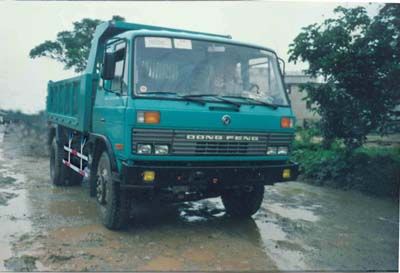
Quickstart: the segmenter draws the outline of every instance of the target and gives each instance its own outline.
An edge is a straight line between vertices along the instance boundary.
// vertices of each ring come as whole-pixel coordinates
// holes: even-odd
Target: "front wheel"
[[[260,207],[262,203],[264,195],[264,185],[255,185],[250,187],[237,189],[228,190],[222,193],[221,196],[222,201],[227,213],[232,216],[239,217],[249,217],[256,213]]]
[[[126,192],[120,190],[119,183],[113,181],[112,177],[111,162],[108,153],[104,151],[99,158],[97,169],[96,192],[96,198],[98,210],[103,223],[108,229],[117,230],[125,227],[129,216],[129,200]]]

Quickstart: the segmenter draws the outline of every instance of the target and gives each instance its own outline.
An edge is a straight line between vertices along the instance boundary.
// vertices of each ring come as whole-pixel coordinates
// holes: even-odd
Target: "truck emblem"
[[[229,125],[231,122],[231,117],[228,115],[224,115],[222,118],[222,123],[225,125]]]
[[[185,136],[187,140],[199,141],[259,141],[259,137],[258,136],[244,135],[208,135],[198,134],[200,135],[194,134],[189,134]]]

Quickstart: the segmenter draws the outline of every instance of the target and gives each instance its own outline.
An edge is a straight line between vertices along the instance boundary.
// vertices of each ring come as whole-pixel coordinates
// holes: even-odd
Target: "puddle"
[[[8,201],[18,196],[16,193],[3,191],[4,192],[0,192],[0,206],[6,206],[8,205]]]
[[[11,242],[13,238],[17,238],[26,233],[32,231],[31,223],[28,219],[30,215],[27,206],[27,200],[26,191],[19,186],[24,183],[25,176],[13,172],[14,167],[13,162],[7,160],[7,159],[4,155],[4,138],[2,133],[0,133],[0,168],[2,172],[0,179],[6,179],[6,181],[0,181],[0,184],[6,184],[9,186],[15,185],[14,190],[10,187],[0,187],[0,215],[1,219],[0,240],[0,261],[5,261],[11,257],[13,253],[12,250],[12,246]],[[0,262],[0,270],[7,270],[3,262]],[[9,260],[11,264],[17,260]],[[12,185],[8,182],[12,181]]]
[[[281,217],[288,218],[293,221],[300,220],[314,222],[318,221],[319,217],[318,216],[314,214],[314,212],[305,207],[290,208],[285,206],[285,205],[278,203],[274,203],[272,204],[268,204],[267,206],[267,210],[271,211],[281,216]]]
[[[256,222],[260,232],[265,250],[274,260],[280,270],[348,270],[352,271],[363,270],[395,270],[398,266],[398,249],[399,207],[396,201],[367,196],[357,192],[343,191],[295,182],[276,184],[270,191],[267,186],[263,208],[256,216]]]

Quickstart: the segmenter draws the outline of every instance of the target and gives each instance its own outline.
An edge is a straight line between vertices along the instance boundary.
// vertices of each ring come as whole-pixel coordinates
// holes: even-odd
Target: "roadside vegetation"
[[[324,147],[318,125],[314,125],[309,129],[298,128],[297,135],[294,145],[293,159],[299,163],[302,175],[299,179],[315,185],[328,186],[348,190],[357,190],[372,195],[384,197],[399,198],[400,178],[400,146],[391,145],[387,146],[375,145],[369,145],[368,143],[349,152],[342,141],[336,139],[329,148]]]
[[[320,129],[325,147],[329,147],[337,139],[341,140],[349,151],[356,149],[366,142],[366,136],[375,131],[381,134],[385,134],[392,119],[399,115],[394,110],[400,103],[400,66],[398,61],[400,57],[400,5],[394,4],[384,4],[376,16],[370,18],[365,7],[352,8],[348,9],[340,6],[334,9],[335,17],[327,19],[319,24],[313,24],[303,28],[300,33],[289,46],[289,61],[295,63],[299,61],[308,63],[308,69],[304,71],[308,76],[321,79],[321,84],[308,83],[301,86],[305,92],[305,99],[310,109],[321,117]]]
[[[318,125],[307,129],[299,129],[297,139],[294,145],[294,159],[300,163],[303,177],[314,184],[328,185],[345,189],[353,189],[379,196],[399,197],[400,163],[400,148],[368,145],[368,137],[373,133],[383,136],[388,134],[394,121],[400,116],[399,111],[394,111],[400,103],[400,67],[398,61],[400,57],[400,5],[392,4],[383,4],[375,17],[369,16],[365,7],[350,8],[338,7],[334,10],[335,17],[327,19],[323,22],[304,27],[289,47],[289,62],[304,62],[308,64],[308,69],[304,71],[307,75],[321,80],[320,84],[310,83],[300,86],[305,94],[304,98],[310,110],[319,115],[321,119]]]
[[[17,146],[22,155],[41,157],[48,156],[47,133],[45,112],[41,111],[35,114],[29,114],[23,113],[19,111],[2,111],[6,113],[5,124],[0,126],[5,127],[5,135],[11,135],[14,139],[12,140],[20,144]]]

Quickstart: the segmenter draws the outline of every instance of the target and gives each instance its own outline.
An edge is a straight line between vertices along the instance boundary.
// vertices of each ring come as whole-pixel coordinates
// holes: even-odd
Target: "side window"
[[[107,46],[106,51],[114,54],[114,59],[115,65],[114,76],[113,80],[109,81],[105,81],[104,86],[110,91],[123,94],[127,93],[127,54],[127,46],[125,41],[121,42],[113,43]]]
[[[249,83],[254,86],[257,85],[256,91],[259,97],[268,99],[272,103],[280,104],[284,103],[285,99],[284,93],[280,91],[281,89],[279,85],[280,77],[278,65],[277,63],[272,63],[275,61],[269,57],[262,57],[262,58],[249,59]]]

